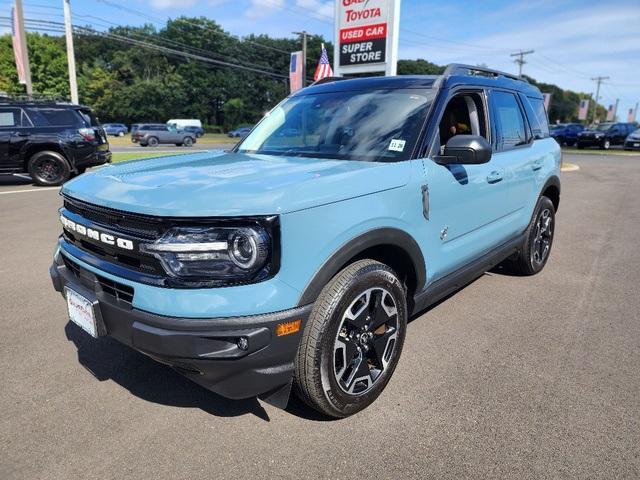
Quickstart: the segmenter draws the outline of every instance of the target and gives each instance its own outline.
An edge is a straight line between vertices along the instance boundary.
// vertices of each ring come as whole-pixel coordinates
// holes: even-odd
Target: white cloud
[[[194,6],[197,0],[149,0],[151,7],[159,9],[184,8]]]
[[[255,19],[266,17],[271,15],[281,10],[285,7],[285,0],[251,0],[249,5],[246,11],[245,10],[245,15],[250,18]]]
[[[295,0],[295,6],[302,10],[306,10],[309,15],[324,21],[333,21],[334,17],[334,1],[310,0]]]

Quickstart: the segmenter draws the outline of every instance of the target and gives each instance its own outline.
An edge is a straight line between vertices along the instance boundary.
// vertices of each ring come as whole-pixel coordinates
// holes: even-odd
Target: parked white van
[[[172,125],[179,129],[183,129],[186,127],[195,127],[202,128],[202,122],[198,119],[171,119],[166,122],[168,125]]]

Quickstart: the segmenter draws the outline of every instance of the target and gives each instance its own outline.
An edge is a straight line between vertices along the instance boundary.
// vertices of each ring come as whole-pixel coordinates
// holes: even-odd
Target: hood
[[[127,162],[106,166],[80,176],[64,185],[61,193],[94,204],[125,211],[160,216],[205,216],[264,215],[286,213],[399,187],[407,183],[410,175],[409,162],[387,163],[239,154],[220,151],[203,152]]]

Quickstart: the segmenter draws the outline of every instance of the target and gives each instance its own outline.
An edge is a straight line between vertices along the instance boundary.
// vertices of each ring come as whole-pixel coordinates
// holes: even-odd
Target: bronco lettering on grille
[[[76,233],[81,236],[113,246],[127,250],[134,250],[134,244],[131,240],[122,238],[90,228],[66,218],[64,215],[60,215],[60,220],[64,228],[68,230]]]

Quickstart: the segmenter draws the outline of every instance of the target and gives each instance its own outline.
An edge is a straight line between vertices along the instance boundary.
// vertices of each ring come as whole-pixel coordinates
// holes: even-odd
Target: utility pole
[[[614,115],[612,121],[616,122],[618,117],[617,112],[618,114],[619,98],[616,98],[616,102],[615,106]]]
[[[307,38],[309,34],[306,30],[299,32],[292,32],[292,33],[301,37],[302,41],[303,60],[302,65],[302,85],[303,89],[306,85],[307,81],[306,75],[307,71],[306,64],[307,66]]]
[[[607,80],[611,77],[605,76],[599,76],[597,77],[591,78],[592,81],[596,81],[597,83],[597,87],[594,105],[594,109],[592,117],[592,124],[595,123],[597,108],[599,98],[599,94],[601,83],[605,80]]]
[[[75,56],[73,42],[73,33],[71,19],[70,0],[63,0],[63,4],[65,27],[66,42],[69,74],[69,79],[71,98],[72,103],[77,104],[79,101],[78,96],[75,61]]]
[[[33,94],[28,49],[24,24],[24,20],[22,0],[15,0],[15,11],[19,30],[20,42],[22,46],[23,54],[24,72],[26,91],[28,98],[31,99]]]
[[[522,51],[521,49],[521,51],[514,53],[513,53],[509,56],[513,57],[517,57],[514,61],[515,63],[519,65],[519,76],[522,76],[523,65],[528,62],[524,61],[524,56],[527,55],[534,53],[534,50]]]

